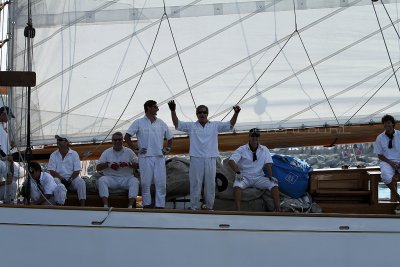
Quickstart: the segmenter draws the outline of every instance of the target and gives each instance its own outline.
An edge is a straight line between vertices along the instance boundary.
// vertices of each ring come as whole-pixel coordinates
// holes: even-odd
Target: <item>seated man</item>
[[[63,184],[57,184],[54,179],[49,173],[43,172],[39,163],[35,162],[30,162],[29,173],[31,176],[31,205],[63,205],[65,202],[67,190]]]
[[[57,140],[57,145],[58,149],[51,154],[48,165],[48,170],[53,177],[58,178],[65,186],[68,190],[72,189],[77,191],[78,198],[81,206],[85,206],[86,196],[86,184],[84,180],[80,177],[81,165],[79,156],[77,152],[69,148],[69,142],[67,138],[56,135],[55,137]]]
[[[382,182],[384,182],[391,192],[396,198],[397,201],[400,202],[400,196],[397,191],[397,180],[396,173],[398,173],[400,169],[400,131],[395,129],[395,120],[393,116],[389,115],[384,115],[381,120],[384,127],[384,132],[383,132],[377,136],[376,141],[374,145],[374,153],[377,154],[380,161],[381,176]],[[395,209],[395,213],[400,213],[400,205],[399,203]]]
[[[95,170],[104,172],[104,176],[100,177],[98,181],[99,193],[103,203],[104,207],[108,207],[109,188],[114,189],[129,189],[128,197],[129,199],[128,204],[128,208],[132,208],[138,194],[139,180],[133,176],[133,168],[138,168],[138,159],[132,150],[123,146],[123,135],[121,132],[117,132],[112,135],[112,141],[113,147],[106,149],[101,155]]]
[[[272,176],[272,164],[273,162],[268,148],[259,144],[260,131],[256,128],[254,128],[249,131],[249,143],[238,148],[231,156],[229,160],[229,165],[236,173],[235,181],[233,186],[234,188],[234,194],[236,209],[240,211],[241,190],[251,187],[270,190],[274,201],[275,211],[280,211],[280,199],[279,195],[278,184]],[[268,177],[265,177],[263,170],[265,168],[268,173]]]

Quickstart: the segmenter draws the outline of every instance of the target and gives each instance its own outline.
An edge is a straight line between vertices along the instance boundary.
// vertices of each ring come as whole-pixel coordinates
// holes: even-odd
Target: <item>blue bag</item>
[[[285,155],[273,154],[272,157],[273,161],[273,165],[272,172],[274,177],[278,179],[279,189],[281,192],[293,198],[298,198],[304,195],[308,188],[309,176],[309,172],[311,172],[312,168],[309,164],[304,161],[294,157]]]

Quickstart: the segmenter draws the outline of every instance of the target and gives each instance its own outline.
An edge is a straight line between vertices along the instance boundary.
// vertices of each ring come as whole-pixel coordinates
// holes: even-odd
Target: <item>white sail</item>
[[[155,99],[161,108],[158,115],[172,127],[167,101],[176,99],[179,118],[187,120],[195,120],[194,105],[204,104],[210,107],[210,118],[217,120],[229,119],[231,107],[238,103],[242,108],[236,130],[244,130],[255,126],[266,129],[376,122],[386,113],[398,114],[399,88],[393,73],[399,66],[399,38],[394,29],[398,29],[399,14],[397,1],[384,1],[385,5],[374,3],[376,14],[370,0],[325,1],[288,0],[264,1],[165,1],[165,11],[162,1],[78,1],[38,0],[32,1],[32,20],[36,33],[33,43],[33,70],[37,75],[37,86],[32,89],[32,123],[31,136],[33,145],[51,143],[55,134],[68,134],[74,142],[101,141],[108,137],[109,131],[126,131],[133,119],[143,116],[143,103],[148,99]],[[14,70],[25,70],[25,40],[23,34],[28,18],[28,1],[18,0],[11,7],[11,16],[14,22],[11,57]],[[11,95],[11,105],[16,114],[16,143],[22,145],[26,142],[24,135],[26,120],[26,90],[14,88]],[[392,67],[385,45],[385,41],[392,61]]]

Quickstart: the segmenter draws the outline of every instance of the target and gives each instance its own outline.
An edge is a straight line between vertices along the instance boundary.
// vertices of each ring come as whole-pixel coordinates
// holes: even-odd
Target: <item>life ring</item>
[[[226,190],[228,186],[228,179],[222,174],[217,172],[215,180],[216,184],[216,185],[218,192],[222,192]]]

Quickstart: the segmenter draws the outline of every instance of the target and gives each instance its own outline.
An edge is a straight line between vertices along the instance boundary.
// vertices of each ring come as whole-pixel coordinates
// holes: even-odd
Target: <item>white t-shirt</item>
[[[238,165],[241,172],[243,176],[250,179],[253,177],[255,178],[259,176],[264,176],[263,168],[266,163],[273,163],[271,155],[268,148],[262,145],[259,145],[256,151],[257,160],[253,162],[253,153],[250,148],[248,143],[245,145],[241,146],[231,155],[230,160],[232,160]]]
[[[119,164],[119,163],[123,162],[127,163],[138,162],[138,159],[131,149],[125,147],[120,151],[115,151],[112,147],[105,150],[100,157],[98,164],[100,163],[104,163],[109,162],[110,164],[114,163],[114,162]],[[130,167],[121,167],[117,170],[112,169],[109,167],[102,171],[104,175],[109,176],[117,176],[121,177],[132,176],[133,174],[133,169]]]
[[[146,148],[147,150],[146,154],[139,154],[139,157],[156,156],[163,156],[162,150],[164,145],[164,138],[168,140],[173,139],[173,134],[169,129],[165,122],[157,118],[152,124],[148,117],[144,116],[143,118],[135,120],[129,128],[127,133],[132,136],[136,135],[138,140],[138,145],[139,149]]]
[[[225,132],[231,130],[230,122],[208,121],[204,127],[197,121],[195,122],[188,122],[178,121],[178,125],[177,130],[179,130],[188,133],[190,142],[190,148],[189,152],[190,156],[197,157],[216,157],[219,155],[218,146],[218,132]]]
[[[69,179],[73,172],[76,171],[80,171],[81,169],[80,159],[78,153],[70,148],[63,160],[62,156],[58,149],[57,150],[53,152],[50,156],[49,162],[48,165],[48,170],[50,170],[58,172],[63,178],[68,179]]]
[[[399,161],[400,159],[400,132],[397,130],[395,130],[394,136],[392,140],[392,148],[390,149],[388,148],[389,140],[390,140],[388,136],[384,132],[378,135],[376,139],[376,141],[374,145],[374,153],[383,155],[390,160],[394,160]]]

